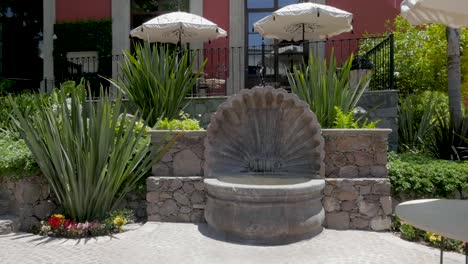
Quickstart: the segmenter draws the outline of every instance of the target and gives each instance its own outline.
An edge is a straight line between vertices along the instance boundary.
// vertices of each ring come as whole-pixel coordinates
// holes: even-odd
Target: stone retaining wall
[[[31,227],[38,225],[40,221],[45,219],[54,213],[58,213],[57,208],[57,203],[53,193],[52,193],[46,180],[41,176],[30,176],[20,180],[14,180],[4,177],[0,177],[0,216],[5,215],[13,216],[20,231],[30,231]],[[125,200],[118,207],[130,209],[134,212],[137,221],[146,221],[146,202],[145,191],[136,191],[128,194]]]
[[[388,179],[379,179],[375,178],[369,179],[358,178],[354,179],[326,179],[326,185],[324,191],[323,205],[326,212],[325,217],[325,226],[334,229],[359,229],[379,231],[390,230],[392,209],[392,201],[390,195],[390,183]],[[202,177],[150,177],[147,181],[147,212],[149,221],[174,222],[190,222],[194,223],[205,222],[204,211],[206,200],[206,193]]]
[[[177,222],[190,222],[194,223],[205,222],[204,214],[204,210],[206,202],[206,194],[202,177],[149,177],[147,180],[147,207],[148,221]]]
[[[57,208],[47,183],[45,181],[41,176],[32,176],[27,178],[19,180],[12,180],[5,178],[0,178],[0,200],[1,200],[7,203],[0,211],[0,215],[11,215],[16,217],[17,224],[19,225],[20,230],[30,230],[32,226],[39,224],[39,221],[49,216]]]
[[[325,227],[342,230],[353,229],[359,229],[379,231],[385,230],[389,230],[391,226],[391,216],[393,211],[391,193],[391,185],[389,180],[384,178],[376,179],[361,178],[349,179],[329,179],[326,179],[326,185],[324,191],[324,197],[322,201],[326,214]]]
[[[386,167],[387,159],[387,139],[391,130],[387,129],[322,129],[322,134],[325,140],[325,177],[330,178],[351,178],[366,177],[383,178],[387,177],[387,171]],[[179,131],[173,132],[153,130],[149,132],[154,146],[160,146],[162,142],[166,142],[171,138],[181,133],[181,135],[159,162],[152,166],[152,176],[202,176],[204,163],[204,139],[206,136],[206,131]]]

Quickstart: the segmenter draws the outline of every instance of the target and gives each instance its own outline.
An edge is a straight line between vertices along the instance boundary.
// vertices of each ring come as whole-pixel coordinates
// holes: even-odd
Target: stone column
[[[44,92],[51,91],[54,87],[54,65],[53,50],[54,30],[54,26],[56,18],[55,0],[43,0],[43,80],[41,81],[40,90]]]
[[[112,0],[111,6],[112,18],[112,54],[114,58],[112,65],[112,78],[117,78],[118,74],[118,61],[115,56],[119,56],[120,60],[124,50],[130,48],[130,18],[131,14],[130,1],[128,0]]]
[[[203,17],[203,0],[190,0],[189,5],[189,13],[195,14]],[[190,45],[190,49],[193,50],[199,50],[199,51],[196,58],[199,62],[195,64],[195,70],[198,70],[198,66],[203,64],[204,59],[202,50],[203,48],[203,43],[191,43]]]
[[[229,77],[227,81],[227,95],[230,95],[245,87],[245,75],[246,71],[245,60],[245,54],[247,47],[245,47],[245,1],[235,0],[230,0],[229,27],[228,37],[229,35],[230,56]]]

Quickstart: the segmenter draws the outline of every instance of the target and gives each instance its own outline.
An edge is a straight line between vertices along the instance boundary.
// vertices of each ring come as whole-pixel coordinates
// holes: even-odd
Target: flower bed
[[[115,211],[109,215],[109,217],[102,221],[95,221],[80,223],[68,218],[61,214],[55,214],[51,216],[46,220],[41,222],[40,226],[36,232],[38,234],[44,236],[75,238],[80,238],[100,236],[115,234],[125,231],[124,226],[125,225],[133,221],[133,216],[131,212],[127,210],[118,210],[120,211]]]
[[[441,236],[435,233],[422,230],[400,221],[396,216],[393,220],[392,228],[396,235],[405,240],[410,241],[416,242],[424,245],[433,247],[440,248],[442,240]],[[448,238],[444,238],[444,250],[449,251],[453,251],[463,253],[464,247],[464,243],[461,241]]]

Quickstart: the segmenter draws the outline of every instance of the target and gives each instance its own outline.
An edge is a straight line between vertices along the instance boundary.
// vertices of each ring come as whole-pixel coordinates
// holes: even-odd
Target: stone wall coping
[[[219,99],[226,99],[229,97],[227,96],[205,96],[201,97],[187,97],[184,99],[189,100],[202,101],[207,100],[216,99],[214,100]]]
[[[373,129],[322,129],[322,135],[345,134],[343,133],[350,134],[356,134],[360,135],[365,134],[369,135],[370,134],[380,134],[387,135],[391,133],[393,129],[385,128],[377,128]],[[191,135],[196,137],[201,136],[206,136],[206,130],[148,130],[148,134],[161,135],[169,134],[174,135],[181,132],[186,136],[190,137]]]
[[[169,134],[171,135],[175,135],[179,133],[183,133],[185,137],[196,137],[205,136],[206,134],[206,130],[150,130],[147,132],[151,135],[165,135]]]
[[[204,179],[204,177],[200,176],[151,176],[147,178],[153,178],[165,180],[174,180],[179,179],[184,181],[195,180],[193,181],[200,180]]]
[[[398,93],[398,90],[392,89],[394,90],[373,90],[365,91],[364,94],[369,93]]]
[[[324,178],[325,181],[331,181],[344,182],[348,181],[357,182],[368,182],[385,181],[389,181],[389,178]]]
[[[339,134],[354,134],[359,135],[366,134],[364,135],[374,134],[378,134],[387,135],[391,133],[393,129],[385,128],[378,128],[374,129],[322,129],[322,135],[326,136],[330,135]]]

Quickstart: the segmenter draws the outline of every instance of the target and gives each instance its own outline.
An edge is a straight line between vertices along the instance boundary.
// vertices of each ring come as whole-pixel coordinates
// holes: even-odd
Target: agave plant
[[[31,151],[45,177],[56,195],[57,199],[69,217],[80,222],[101,219],[121,201],[124,196],[132,189],[138,180],[145,176],[150,168],[152,159],[148,144],[138,144],[143,137],[144,129],[136,133],[134,128],[138,115],[128,122],[121,122],[120,113],[122,106],[122,99],[120,94],[116,100],[112,99],[105,93],[96,101],[89,100],[85,102],[79,89],[73,89],[67,94],[63,89],[48,103],[38,102],[34,112],[21,110],[19,106],[15,104],[12,116],[15,125]],[[70,98],[63,101],[59,98]],[[15,103],[10,96],[11,103]],[[51,109],[55,104],[55,111]]]
[[[122,75],[118,80],[110,81],[127,95],[130,100],[139,110],[142,114],[143,118],[150,127],[154,127],[159,119],[165,118],[172,119],[177,118],[179,113],[184,107],[186,103],[185,98],[194,87],[203,70],[205,62],[195,71],[195,54],[190,55],[187,49],[181,53],[170,49],[166,46],[155,47],[146,42],[144,45],[136,44],[134,56],[128,50],[124,52],[124,59],[120,66]]]
[[[432,94],[424,107],[422,117],[418,123],[416,119],[416,106],[412,102],[411,98],[408,97],[400,101],[398,109],[398,131],[400,147],[404,150],[416,151],[421,150],[424,146],[425,139],[432,133],[433,125],[432,123],[436,107],[433,103],[433,96]]]
[[[335,58],[332,51],[329,66],[325,59],[322,63],[310,55],[308,64],[293,68],[293,72],[288,72],[287,76],[292,90],[296,94],[310,105],[311,109],[316,115],[322,127],[327,128],[333,128],[337,113],[335,107],[338,107],[345,115],[353,110],[356,106],[363,93],[368,86],[370,81],[370,73],[364,76],[360,81],[356,87],[350,87],[349,76],[353,59],[352,55],[344,64],[341,69],[338,69]]]
[[[424,142],[426,149],[436,158],[450,160],[467,160],[468,158],[467,152],[468,146],[468,120],[464,117],[457,125],[451,115],[447,116],[445,111],[435,111],[435,117],[434,126],[429,137]]]

